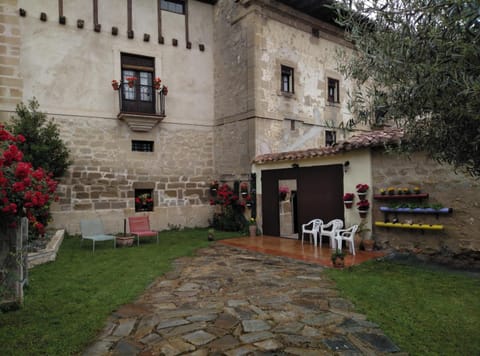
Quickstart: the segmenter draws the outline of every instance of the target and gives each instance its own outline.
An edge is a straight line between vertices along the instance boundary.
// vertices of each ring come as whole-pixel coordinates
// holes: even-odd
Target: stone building
[[[2,35],[0,99],[1,118],[8,121],[17,103],[36,97],[42,110],[59,125],[63,139],[71,150],[74,163],[59,188],[60,202],[53,207],[54,225],[77,233],[79,219],[95,215],[101,216],[110,231],[121,230],[124,217],[136,213],[135,198],[145,194],[153,199],[152,220],[155,228],[164,229],[169,225],[206,226],[213,210],[208,203],[209,182],[214,179],[227,180],[249,180],[252,159],[258,154],[332,144],[343,135],[341,129],[349,119],[344,94],[348,85],[335,70],[336,50],[351,48],[330,18],[313,6],[302,9],[292,7],[289,1],[165,0],[152,1],[105,0],[92,2],[45,0],[40,1],[8,0],[1,4],[0,30]],[[158,77],[169,87],[166,97],[156,90],[154,80]],[[119,82],[119,90],[112,90],[112,80]],[[127,79],[131,77],[137,78],[130,88]]]
[[[7,121],[18,103],[36,97],[42,110],[58,124],[63,138],[71,151],[74,162],[59,188],[60,201],[52,208],[54,219],[52,226],[65,228],[72,233],[78,232],[80,219],[99,215],[110,232],[122,231],[124,218],[137,213],[150,214],[154,229],[165,229],[171,226],[206,226],[213,212],[209,202],[209,184],[213,180],[257,183],[256,211],[260,226],[266,233],[295,237],[299,225],[315,214],[326,220],[339,216],[349,225],[360,221],[353,210],[344,209],[341,196],[359,183],[370,184],[371,213],[365,221],[377,236],[377,204],[372,195],[374,191],[390,184],[403,184],[406,177],[414,177],[408,183],[441,190],[442,200],[458,202],[450,189],[454,183],[478,194],[478,184],[431,163],[412,165],[400,158],[385,159],[370,143],[353,149],[341,149],[369,135],[366,127],[357,127],[357,132],[367,132],[350,140],[353,132],[347,129],[351,117],[347,107],[347,93],[351,85],[336,69],[339,56],[352,54],[352,48],[334,22],[333,13],[323,6],[330,1],[284,0],[91,0],[4,0],[0,7],[0,120]],[[445,243],[423,246],[422,240],[407,242],[395,232],[384,229],[386,239],[378,245],[409,249],[461,251],[478,251],[480,247],[472,232],[479,228],[477,204],[473,202],[453,205],[454,215],[448,217],[451,226],[468,226],[469,230],[456,235],[453,228],[445,228]],[[291,191],[287,200],[278,203],[278,189],[281,184]],[[435,184],[440,177],[437,173],[446,173],[448,184]],[[136,198],[152,198],[153,203],[136,204]],[[250,182],[251,173],[256,173],[256,181]],[[114,91],[112,79],[120,83]]]

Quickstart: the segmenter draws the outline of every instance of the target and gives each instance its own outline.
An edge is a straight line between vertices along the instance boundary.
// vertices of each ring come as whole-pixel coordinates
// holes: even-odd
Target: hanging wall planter
[[[347,209],[350,209],[352,207],[354,198],[354,194],[352,193],[345,193],[343,196],[343,198],[344,204]]]

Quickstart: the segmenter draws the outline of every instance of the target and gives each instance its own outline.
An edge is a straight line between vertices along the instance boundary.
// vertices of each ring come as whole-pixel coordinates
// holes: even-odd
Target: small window
[[[160,5],[162,10],[168,11],[180,14],[184,14],[185,12],[185,0],[160,0]]]
[[[135,212],[148,211],[153,211],[154,202],[153,199],[153,190],[151,189],[135,189]]]
[[[147,152],[153,152],[154,144],[154,142],[152,141],[148,141],[132,140],[132,151]]]
[[[325,145],[328,146],[333,146],[336,142],[336,132],[334,131],[326,130],[325,133]]]
[[[328,79],[328,102],[334,103],[338,103],[340,102],[339,93],[339,81],[335,79],[329,78]]]
[[[282,65],[281,68],[281,91],[287,93],[294,93],[294,69],[290,67]]]

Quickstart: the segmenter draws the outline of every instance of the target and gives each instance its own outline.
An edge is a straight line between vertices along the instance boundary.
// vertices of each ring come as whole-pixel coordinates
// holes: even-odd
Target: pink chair
[[[159,241],[158,231],[151,230],[148,216],[136,216],[134,217],[128,217],[130,233],[137,237],[137,245],[139,245],[139,241],[140,237],[146,237],[157,236],[157,245]]]

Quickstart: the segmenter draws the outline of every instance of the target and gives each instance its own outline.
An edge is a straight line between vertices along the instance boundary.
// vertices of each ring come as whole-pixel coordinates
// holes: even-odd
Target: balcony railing
[[[133,131],[150,131],[155,125],[166,117],[165,108],[166,87],[158,87],[150,85],[134,84],[130,84],[122,81],[118,86],[119,113],[117,117],[122,120],[124,120]]]

